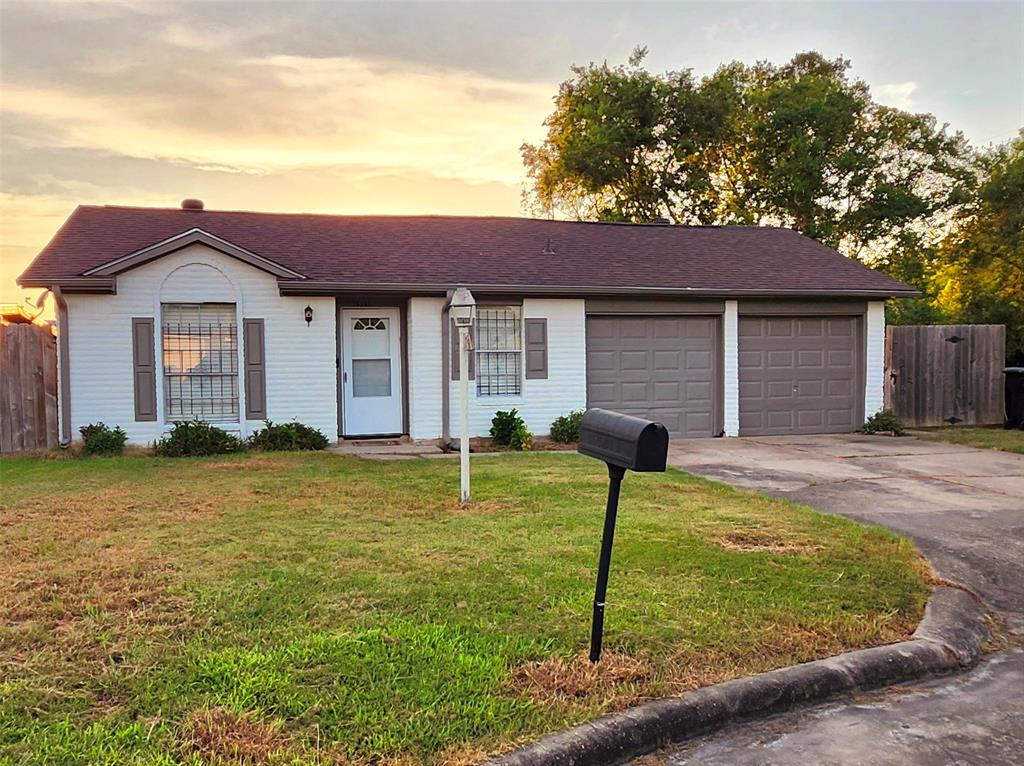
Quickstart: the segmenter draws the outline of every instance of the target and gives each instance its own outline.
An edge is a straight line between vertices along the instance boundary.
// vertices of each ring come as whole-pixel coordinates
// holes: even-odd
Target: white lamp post
[[[468,406],[469,394],[468,369],[468,356],[472,349],[472,343],[470,332],[475,315],[476,303],[472,294],[466,287],[460,287],[455,290],[450,305],[450,313],[459,332],[459,347],[460,351],[459,366],[460,398],[460,498],[462,504],[468,504],[470,500],[469,440]]]

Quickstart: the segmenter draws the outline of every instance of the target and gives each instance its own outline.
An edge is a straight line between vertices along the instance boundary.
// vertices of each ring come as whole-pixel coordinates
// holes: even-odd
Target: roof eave
[[[97,277],[65,276],[66,277],[38,278],[24,278],[20,277],[15,281],[21,288],[38,288],[52,290],[59,287],[64,293],[89,293],[116,294],[116,279],[112,276]]]
[[[883,299],[916,297],[922,295],[918,290],[846,289],[729,289],[707,288],[673,288],[649,286],[626,287],[620,286],[539,285],[519,284],[466,283],[459,282],[458,286],[464,286],[475,292],[532,295],[587,296],[610,296],[717,297],[756,298],[787,297],[794,298],[853,297]],[[280,295],[328,295],[340,293],[407,293],[443,295],[457,283],[412,283],[406,282],[384,283],[362,283],[331,280],[305,280],[301,282],[278,279]]]

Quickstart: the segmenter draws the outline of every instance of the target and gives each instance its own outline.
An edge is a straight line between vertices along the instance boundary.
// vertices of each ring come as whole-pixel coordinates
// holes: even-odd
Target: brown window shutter
[[[245,416],[247,420],[267,418],[264,319],[243,319],[244,356]]]
[[[548,379],[547,323],[547,319],[524,319],[525,353],[525,378],[530,379]]]
[[[460,360],[459,356],[460,352],[459,343],[460,332],[452,319],[450,323],[451,373],[451,379],[455,381],[459,380],[459,368]],[[468,356],[468,376],[469,380],[475,380],[475,351],[471,350]],[[475,325],[470,328],[470,336],[474,343],[474,349],[475,347],[476,330]]]
[[[155,321],[152,317],[132,318],[133,377],[135,416],[135,421],[157,421],[155,347]]]

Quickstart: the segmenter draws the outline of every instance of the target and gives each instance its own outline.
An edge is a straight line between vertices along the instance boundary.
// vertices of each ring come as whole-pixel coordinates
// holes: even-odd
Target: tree
[[[691,159],[703,148],[697,143],[712,130],[702,99],[689,71],[657,77],[639,67],[646,51],[637,48],[626,67],[595,66],[573,67],[574,78],[562,83],[555,99],[555,112],[545,121],[549,136],[541,146],[522,145],[523,159],[533,183],[532,202],[548,213],[557,211],[578,219],[647,221],[669,213],[670,201],[708,185],[702,168]]]
[[[932,303],[946,321],[1005,324],[1007,328],[1007,359],[1012,364],[1024,364],[1024,130],[1017,139],[979,155],[976,163],[983,178],[973,200],[959,210],[955,219],[955,228],[943,241],[937,251],[936,266],[929,286],[934,296]]]
[[[875,104],[865,83],[848,77],[849,61],[828,59],[815,52],[799,54],[781,67],[764,61],[748,66],[734,61],[698,82],[689,70],[654,76],[641,66],[646,51],[638,48],[626,66],[593,65],[573,68],[573,77],[561,85],[542,145],[523,145],[523,158],[531,184],[526,203],[547,216],[644,222],[663,215],[680,223],[781,225],[791,227],[849,254],[883,265],[911,241],[925,242],[934,234],[933,220],[962,201],[973,176],[962,135],[950,135],[929,115],[917,115]]]

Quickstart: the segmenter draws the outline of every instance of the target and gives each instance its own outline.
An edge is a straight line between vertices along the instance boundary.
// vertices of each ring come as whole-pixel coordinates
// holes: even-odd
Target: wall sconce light
[[[313,317],[313,310],[311,306],[307,305],[304,310],[304,316],[307,327],[311,324]]]

